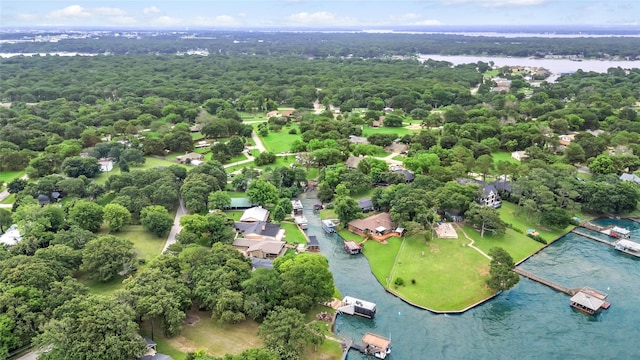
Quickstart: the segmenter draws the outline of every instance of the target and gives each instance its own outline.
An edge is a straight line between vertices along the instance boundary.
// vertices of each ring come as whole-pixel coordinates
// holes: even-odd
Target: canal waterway
[[[568,303],[568,296],[524,278],[512,289],[481,305],[459,315],[438,315],[412,307],[401,300],[385,292],[371,272],[365,256],[351,256],[345,253],[340,240],[322,230],[319,216],[313,213],[313,204],[317,203],[313,193],[305,193],[301,198],[309,224],[308,233],[317,236],[321,246],[321,252],[327,257],[336,285],[342,294],[352,296],[376,303],[378,310],[374,320],[340,314],[336,321],[336,336],[360,341],[364,333],[371,332],[392,338],[392,348],[390,359],[574,359],[627,359],[640,358],[640,347],[637,343],[640,336],[640,260],[620,253],[607,246],[571,233],[520,265],[523,269],[570,288],[588,286],[607,292],[612,306],[601,314],[592,317],[571,308]],[[632,229],[632,239],[640,240],[640,224],[619,220],[616,224]],[[351,351],[348,360],[366,359],[364,355]]]

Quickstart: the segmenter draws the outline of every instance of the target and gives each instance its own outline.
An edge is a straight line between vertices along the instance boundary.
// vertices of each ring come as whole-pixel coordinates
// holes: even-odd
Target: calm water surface
[[[339,316],[336,322],[337,336],[359,341],[366,331],[391,337],[393,346],[391,359],[640,359],[640,260],[617,252],[607,246],[574,234],[569,234],[520,266],[524,269],[568,287],[590,286],[608,293],[612,307],[593,318],[571,308],[568,304],[569,296],[523,278],[515,287],[492,300],[461,315],[438,315],[414,308],[385,292],[371,273],[365,256],[349,256],[343,251],[341,242],[321,229],[319,217],[312,212],[312,205],[318,201],[305,193],[302,200],[309,223],[308,232],[317,236],[321,245],[321,252],[327,257],[337,286],[341,293],[374,302],[378,305],[377,317],[372,320],[359,317]],[[632,230],[632,239],[640,239],[640,224],[622,220],[617,223]],[[349,360],[368,358],[351,350]]]

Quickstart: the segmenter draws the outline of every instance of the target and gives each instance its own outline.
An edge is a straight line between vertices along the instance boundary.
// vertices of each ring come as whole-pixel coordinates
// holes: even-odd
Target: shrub
[[[542,243],[543,244],[547,244],[548,242],[539,235],[527,234],[527,236],[538,242]]]
[[[288,133],[293,135],[297,134],[297,129],[293,128],[291,129],[290,129]]]
[[[413,285],[417,284],[416,283],[416,280],[415,279],[411,279],[412,286]]]
[[[404,284],[404,280],[401,278],[399,277],[394,280],[394,284],[396,287],[403,286]]]

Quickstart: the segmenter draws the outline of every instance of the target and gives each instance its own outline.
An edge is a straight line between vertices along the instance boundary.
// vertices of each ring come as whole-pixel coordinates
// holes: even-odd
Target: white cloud
[[[183,22],[182,21],[181,19],[175,18],[168,16],[160,16],[153,20],[155,24],[163,26],[168,26],[179,25]]]
[[[98,15],[109,16],[123,16],[127,14],[124,10],[117,8],[103,7],[98,8],[94,9],[96,10],[90,11]]]
[[[357,23],[355,19],[347,17],[340,17],[333,13],[323,11],[319,12],[311,13],[306,12],[302,12],[290,15],[285,17],[290,21],[299,25],[353,25]]]
[[[72,5],[62,9],[53,11],[49,13],[48,18],[55,19],[68,19],[70,20],[75,19],[88,18],[94,16],[88,10],[78,5]]]
[[[16,17],[17,20],[24,22],[31,22],[35,21],[39,19],[39,16],[32,14],[18,14]]]
[[[431,19],[426,19],[428,20],[423,20],[412,23],[412,25],[423,26],[429,26],[442,25],[442,24],[439,20]]]
[[[193,24],[203,26],[232,26],[239,25],[239,23],[234,17],[227,15],[219,15],[221,16],[211,17],[198,16],[193,19]]]
[[[445,5],[475,4],[485,7],[509,7],[528,6],[532,6],[542,4],[548,0],[445,0]]]
[[[160,9],[155,6],[151,6],[143,9],[144,14],[157,14],[161,12]]]

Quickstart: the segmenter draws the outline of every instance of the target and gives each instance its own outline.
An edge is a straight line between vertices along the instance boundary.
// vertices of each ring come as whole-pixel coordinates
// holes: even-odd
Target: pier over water
[[[572,296],[576,294],[579,289],[569,289],[549,280],[548,280],[516,267],[512,270],[516,273],[531,280],[547,286],[557,291],[562,292],[568,295]]]

